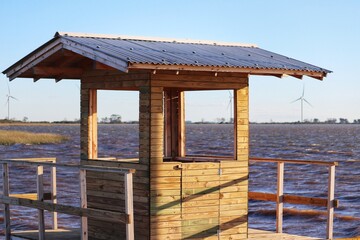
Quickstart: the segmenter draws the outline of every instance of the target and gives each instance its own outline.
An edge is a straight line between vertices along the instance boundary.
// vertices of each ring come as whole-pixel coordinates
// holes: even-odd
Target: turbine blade
[[[303,99],[309,106],[313,107],[304,97]]]
[[[8,97],[18,101],[18,99],[12,96],[10,96]]]
[[[302,97],[299,98],[289,103],[293,103],[298,101],[302,99]]]

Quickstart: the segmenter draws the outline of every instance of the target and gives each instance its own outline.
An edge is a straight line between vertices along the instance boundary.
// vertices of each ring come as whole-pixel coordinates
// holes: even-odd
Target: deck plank
[[[318,240],[322,240],[319,238],[306,237],[302,236],[292,235],[284,233],[276,233],[268,231],[256,229],[250,229],[249,227],[249,232],[248,239],[255,239],[274,240]]]

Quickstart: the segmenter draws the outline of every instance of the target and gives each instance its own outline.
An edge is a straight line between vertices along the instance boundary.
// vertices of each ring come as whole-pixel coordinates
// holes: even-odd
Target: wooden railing
[[[0,204],[4,204],[4,214],[5,236],[6,240],[11,240],[10,213],[10,205],[14,205],[38,209],[39,221],[39,240],[45,240],[45,233],[44,210],[49,211],[53,213],[53,219],[52,228],[57,229],[57,217],[56,213],[62,213],[75,216],[80,216],[82,219],[82,230],[81,239],[84,240],[88,239],[87,218],[89,217],[110,222],[126,224],[126,240],[134,240],[134,225],[133,202],[133,193],[132,174],[135,173],[135,169],[115,168],[108,167],[88,166],[64,164],[55,163],[56,159],[52,158],[36,158],[28,159],[16,159],[0,160],[0,164],[2,164],[3,188],[3,192],[0,196]],[[86,187],[86,171],[92,171],[124,174],[125,196],[125,212],[116,212],[87,208]],[[75,170],[79,170],[80,190],[80,195],[81,207],[76,207],[57,203],[56,188],[56,168],[62,168]],[[35,166],[37,169],[37,190],[36,197],[32,196],[35,194],[10,194],[9,181],[9,165],[20,165]],[[44,182],[43,171],[44,166],[51,168],[51,189],[50,198],[51,202],[45,202],[44,196],[48,196],[49,194],[44,193],[43,180]]]
[[[283,204],[286,203],[308,205],[322,206],[327,207],[327,222],[326,239],[333,239],[333,230],[334,212],[334,208],[338,206],[338,201],[334,199],[335,183],[335,167],[339,164],[336,162],[312,161],[296,160],[275,159],[255,158],[250,158],[250,161],[259,162],[271,162],[277,164],[277,190],[276,194],[257,192],[249,192],[249,199],[256,200],[269,201],[276,202],[276,232],[281,233],[283,224]],[[285,164],[299,164],[320,165],[324,166],[328,168],[328,188],[327,199],[321,198],[299,196],[284,194],[284,168]]]

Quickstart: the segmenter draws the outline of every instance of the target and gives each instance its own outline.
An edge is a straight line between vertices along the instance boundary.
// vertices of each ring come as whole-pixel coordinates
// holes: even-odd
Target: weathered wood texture
[[[97,157],[97,94],[96,89],[90,89],[83,86],[83,83],[81,86],[81,130],[80,134],[81,156],[82,159],[92,159]]]
[[[154,86],[169,88],[176,88],[184,90],[209,90],[232,89],[238,89],[242,88],[247,85],[247,76],[245,75],[240,76],[228,75],[217,75],[217,76],[213,73],[208,73],[202,72],[196,73],[192,72],[180,71],[176,75],[177,71],[159,71],[151,75],[151,85]]]
[[[149,71],[145,72],[143,71],[139,71],[127,73],[120,72],[115,70],[114,71],[106,70],[108,71],[100,70],[96,70],[85,73],[82,78],[82,85],[84,88],[106,90],[139,90],[139,87],[149,86],[149,75],[150,75]]]
[[[151,233],[152,239],[168,239],[169,235],[173,239],[219,239],[247,239],[247,194],[248,174],[247,165],[240,161],[222,161],[224,162],[212,163],[207,162],[199,163],[187,163],[171,162],[153,165],[151,183]]]
[[[82,83],[82,106],[89,106],[89,89],[111,89],[138,90],[140,94],[139,119],[139,163],[126,163],[114,161],[98,160],[82,160],[82,164],[118,167],[131,167],[137,170],[134,176],[134,203],[135,239],[247,239],[247,231],[248,147],[248,80],[246,75],[218,74],[181,72],[132,72],[125,74],[113,71],[100,72],[94,71],[83,76]],[[184,109],[183,90],[205,90],[221,89],[234,89],[235,123],[235,151],[234,161],[223,160],[217,163],[205,162],[192,163],[170,162],[163,162],[164,155],[173,158],[185,156],[184,145],[185,141],[184,132]],[[86,183],[88,207],[107,210],[124,211],[124,184],[122,175],[110,173],[95,173],[88,170]],[[125,226],[95,220],[88,218],[89,239],[121,239],[125,237]],[[90,129],[88,120],[82,119],[82,141],[90,147],[88,139]],[[84,108],[82,114],[86,117],[89,111]],[[88,149],[82,149],[82,153],[88,153]]]
[[[117,212],[125,212],[124,175],[115,173],[107,173],[87,171],[86,181],[87,189],[87,203],[89,208],[107,210]],[[114,161],[94,160],[82,160],[81,165],[88,165],[112,167],[125,168],[132,168],[136,169],[133,180],[134,202],[135,239],[149,239],[149,203],[148,199],[149,193],[149,176],[148,166],[135,163],[127,163]],[[125,224],[119,224],[88,218],[88,223],[89,239],[95,240],[110,239],[126,239],[126,229]]]

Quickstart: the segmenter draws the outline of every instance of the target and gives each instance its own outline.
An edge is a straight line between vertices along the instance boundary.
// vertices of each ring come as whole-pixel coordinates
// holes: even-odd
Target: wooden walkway
[[[300,236],[292,235],[283,233],[281,234],[268,231],[261,230],[255,229],[249,229],[249,240],[261,239],[268,240],[320,240],[319,238],[315,238]],[[60,229],[56,230],[47,230],[45,234],[45,238],[51,240],[80,240],[80,230],[78,229],[64,230],[66,229]],[[36,230],[34,231],[26,231],[16,232],[12,233],[12,240],[38,240],[38,231]]]

